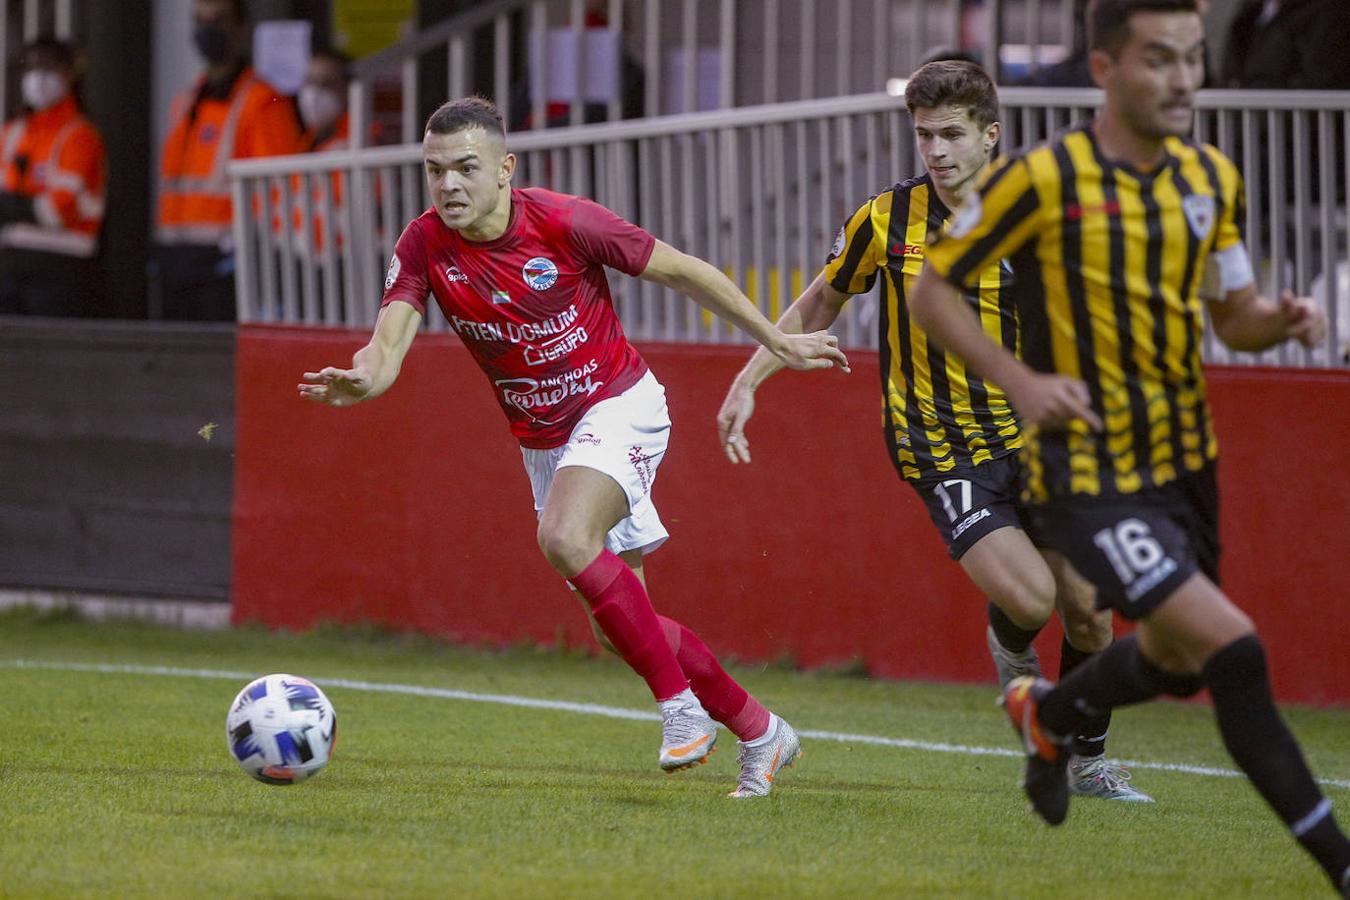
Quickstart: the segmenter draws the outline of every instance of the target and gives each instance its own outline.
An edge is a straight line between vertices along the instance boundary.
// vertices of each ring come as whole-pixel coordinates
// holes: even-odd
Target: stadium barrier
[[[921,170],[902,101],[885,93],[516,134],[509,141],[519,157],[516,182],[590,196],[674,245],[721,266],[746,291],[753,273],[761,274],[754,299],[771,316],[791,303],[794,288],[815,276],[839,227],[858,204],[886,186]],[[368,326],[373,323],[385,268],[403,226],[427,208],[418,144],[232,163],[235,219],[240,322]],[[1208,92],[1199,93],[1196,135],[1227,152],[1246,173],[1248,202],[1244,224],[1264,291],[1275,296],[1283,286],[1320,298],[1333,324],[1325,345],[1311,352],[1289,344],[1258,355],[1230,353],[1207,334],[1204,351],[1213,363],[1341,367],[1350,351],[1350,240],[1345,201],[1350,171],[1350,92]],[[615,302],[629,335],[641,340],[716,343],[744,340],[662,287],[622,278],[615,283]],[[1003,88],[1004,148],[1022,148],[1090,116],[1101,95],[1096,89]],[[872,347],[876,298],[867,295],[848,305],[835,330],[849,347]],[[432,310],[427,329],[444,332],[448,323]],[[280,197],[294,215],[277,216],[271,197]],[[338,197],[336,175],[347,185]]]
[[[24,597],[73,593],[125,597],[129,609],[148,599],[227,601],[229,592],[234,436],[235,333],[230,325],[0,316],[0,382],[6,386],[0,421],[0,587],[19,589]]]
[[[489,0],[475,4],[353,64],[349,101],[357,142],[367,135],[366,120],[378,117],[381,129],[411,143],[419,140],[427,105],[422,99],[428,70],[444,73],[444,96],[484,95],[495,98],[508,123],[562,120],[571,125],[879,91],[895,74],[911,72],[938,50],[979,44],[986,68],[994,72],[997,53],[1004,77],[1015,77],[1065,56],[1073,42],[1075,0],[986,0],[981,8],[956,0],[610,0],[602,4],[573,0]],[[397,111],[385,108],[393,94],[399,99]]]
[[[238,347],[232,590],[235,620],[297,630],[322,622],[370,622],[493,646],[524,641],[591,646],[584,615],[536,549],[529,488],[515,444],[469,353],[450,335],[422,335],[406,361],[399,383],[376,403],[339,411],[297,400],[295,386],[302,371],[345,361],[366,338],[364,331],[241,326]],[[808,666],[861,664],[879,677],[991,682],[982,636],[984,602],[946,552],[921,503],[888,465],[880,428],[877,356],[864,350],[851,355],[855,373],[784,373],[763,387],[750,429],[754,464],[733,467],[716,444],[714,418],[726,386],[748,354],[744,347],[643,344],[640,349],[666,386],[675,430],[654,494],[673,538],[647,564],[655,604],[700,632],[716,652],[758,662],[786,659]],[[1350,441],[1350,374],[1321,370],[1215,367],[1208,373],[1220,442],[1225,588],[1253,616],[1270,652],[1276,693],[1285,701],[1350,705],[1350,618],[1343,610],[1345,549],[1350,520],[1344,489],[1344,448]],[[1055,671],[1058,637],[1043,640],[1048,671]]]

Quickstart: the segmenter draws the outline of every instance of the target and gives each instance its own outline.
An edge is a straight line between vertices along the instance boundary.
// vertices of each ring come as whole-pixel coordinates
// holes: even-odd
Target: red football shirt
[[[515,436],[524,447],[545,449],[563,445],[587,408],[628,389],[644,375],[648,367],[624,334],[613,307],[604,266],[637,276],[647,267],[656,240],[650,234],[590,200],[536,188],[511,190],[511,221],[502,236],[490,242],[471,242],[445,225],[433,207],[410,223],[400,237],[388,272],[382,305],[401,299],[425,313],[425,300],[430,293],[491,382]]]

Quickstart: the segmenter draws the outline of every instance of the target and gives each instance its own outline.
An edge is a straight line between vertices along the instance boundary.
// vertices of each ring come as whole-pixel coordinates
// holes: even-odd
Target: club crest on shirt
[[[527,286],[536,291],[545,291],[552,287],[556,282],[559,276],[559,270],[553,261],[545,257],[534,257],[527,261],[522,268],[523,279]]]
[[[396,253],[392,258],[388,268],[385,283],[385,290],[391,289],[395,282],[401,270],[401,262]]]
[[[1185,197],[1182,203],[1183,211],[1193,234],[1200,240],[1204,240],[1209,234],[1213,226],[1215,217],[1215,202],[1213,196],[1194,194]]]
[[[836,235],[830,254],[832,258],[840,256],[845,248],[846,244],[846,234],[845,230],[842,226]]]

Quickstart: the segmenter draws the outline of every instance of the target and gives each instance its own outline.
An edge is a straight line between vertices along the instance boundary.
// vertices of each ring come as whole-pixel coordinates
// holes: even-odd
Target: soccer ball
[[[228,750],[243,770],[260,781],[280,785],[297,783],[319,772],[329,761],[336,739],[336,718],[333,706],[317,685],[304,678],[287,674],[273,674],[256,679],[241,690],[231,705],[226,722]]]

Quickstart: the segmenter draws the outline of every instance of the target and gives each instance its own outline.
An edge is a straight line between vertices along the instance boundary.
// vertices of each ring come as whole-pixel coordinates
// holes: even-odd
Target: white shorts
[[[630,514],[607,533],[606,548],[616,553],[641,548],[644,554],[652,552],[669,538],[649,495],[657,472],[667,448],[671,425],[666,405],[664,388],[649,370],[639,381],[623,393],[600,402],[589,409],[573,429],[566,444],[547,450],[521,448],[524,464],[532,486],[536,516],[541,513],[557,470],[570,466],[583,466],[609,475],[626,494]]]

